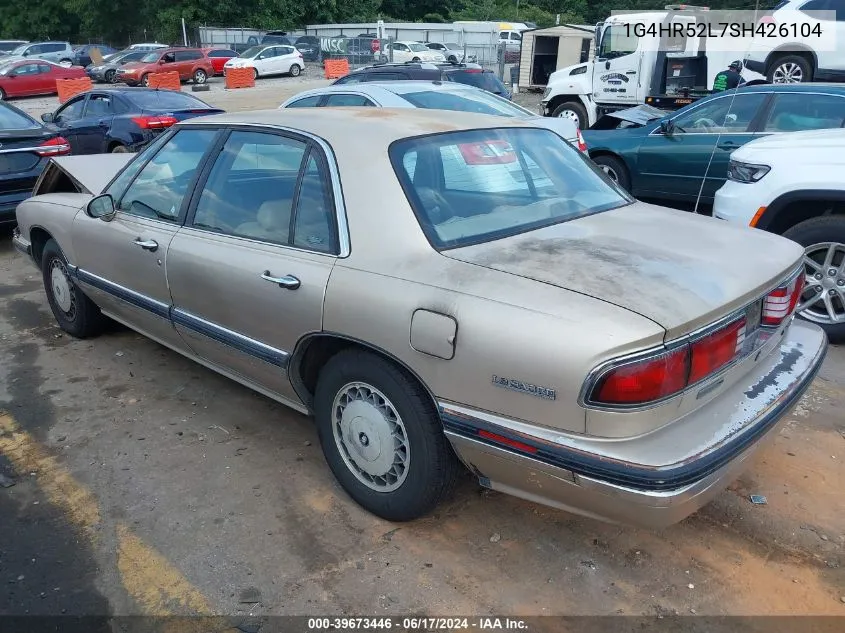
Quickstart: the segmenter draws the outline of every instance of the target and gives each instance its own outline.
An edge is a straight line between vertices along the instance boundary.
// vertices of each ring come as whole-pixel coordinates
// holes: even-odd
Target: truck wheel
[[[569,118],[575,122],[581,130],[588,128],[588,118],[586,110],[582,104],[572,101],[559,104],[554,110],[552,114],[553,117]]]
[[[630,192],[631,188],[630,175],[627,168],[622,160],[614,156],[606,155],[600,155],[593,158],[593,162],[612,180],[621,186],[626,191]]]
[[[409,521],[428,513],[447,495],[454,485],[460,466],[445,434],[435,405],[421,385],[398,366],[369,352],[352,349],[343,351],[332,357],[320,371],[314,401],[314,409],[317,432],[325,458],[340,484],[353,499],[371,513],[390,521]]]
[[[784,237],[791,239],[805,247],[805,256],[806,288],[798,308],[799,316],[820,325],[826,332],[830,341],[836,343],[845,341],[845,216],[834,215],[812,218],[793,227],[784,233]]]
[[[770,83],[799,83],[812,81],[812,68],[810,63],[805,57],[798,55],[789,55],[777,59],[771,64],[767,73],[767,78]]]

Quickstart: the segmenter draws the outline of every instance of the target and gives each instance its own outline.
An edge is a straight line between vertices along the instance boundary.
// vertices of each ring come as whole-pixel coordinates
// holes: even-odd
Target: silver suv
[[[10,56],[15,56],[28,58],[41,59],[68,66],[72,66],[73,51],[69,42],[40,42],[38,43],[23,44],[10,53]]]

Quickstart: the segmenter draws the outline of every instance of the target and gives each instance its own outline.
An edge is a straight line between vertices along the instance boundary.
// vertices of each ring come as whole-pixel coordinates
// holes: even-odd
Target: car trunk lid
[[[32,171],[43,158],[35,151],[38,146],[56,136],[54,132],[42,127],[15,130],[0,130],[0,179],[1,183],[0,187],[4,193],[11,193],[31,189],[32,185]]]
[[[444,255],[454,259],[531,279],[597,298],[645,316],[663,327],[669,340],[695,331],[756,300],[784,279],[800,265],[803,251],[797,244],[766,232],[728,225],[714,219],[640,203],[631,205],[488,243],[444,251]]]

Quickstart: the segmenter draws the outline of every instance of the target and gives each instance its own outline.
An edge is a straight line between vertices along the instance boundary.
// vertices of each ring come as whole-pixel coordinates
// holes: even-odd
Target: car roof
[[[827,93],[832,94],[845,94],[845,83],[821,82],[813,82],[811,83],[775,84],[766,83],[749,86],[744,86],[718,94],[728,94],[735,93],[740,94],[754,92],[770,92],[803,93],[809,92],[823,94]]]
[[[208,124],[258,126],[285,128],[302,131],[320,137],[337,150],[356,152],[360,151],[360,138],[366,138],[369,144],[385,149],[394,141],[406,138],[453,131],[508,127],[518,127],[537,128],[527,123],[523,123],[518,119],[482,114],[462,112],[449,112],[447,118],[442,111],[426,109],[408,108],[345,107],[341,108],[294,108],[219,114],[190,119],[179,123],[179,128]]]

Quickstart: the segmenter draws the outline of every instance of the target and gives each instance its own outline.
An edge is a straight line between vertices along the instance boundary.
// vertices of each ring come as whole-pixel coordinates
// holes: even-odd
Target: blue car
[[[590,156],[614,181],[638,198],[688,203],[698,200],[711,205],[715,192],[726,182],[730,153],[751,140],[772,134],[843,127],[845,123],[845,84],[803,83],[799,84],[762,84],[729,90],[702,98],[679,110],[667,113],[645,105],[608,114],[582,133]]]
[[[168,128],[179,121],[195,117],[224,112],[191,95],[174,91],[139,88],[109,88],[90,91],[72,98],[55,112],[42,115],[42,119],[69,141],[73,154],[88,154],[118,152],[136,152]]]

